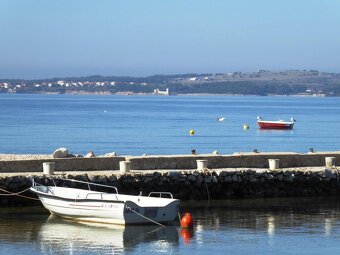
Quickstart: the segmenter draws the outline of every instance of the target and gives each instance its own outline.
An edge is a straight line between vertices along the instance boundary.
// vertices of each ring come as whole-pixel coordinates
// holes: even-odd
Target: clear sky
[[[0,78],[40,78],[94,75],[120,75],[143,76],[155,74],[198,73],[208,73],[242,71],[300,69],[316,69],[321,71],[340,72],[340,0],[170,0],[0,0]]]

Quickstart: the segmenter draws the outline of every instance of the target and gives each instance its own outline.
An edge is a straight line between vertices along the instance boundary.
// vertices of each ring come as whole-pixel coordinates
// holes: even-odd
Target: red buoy
[[[181,227],[184,228],[192,228],[193,226],[193,220],[190,214],[191,213],[184,213],[186,214],[182,217],[181,222]]]

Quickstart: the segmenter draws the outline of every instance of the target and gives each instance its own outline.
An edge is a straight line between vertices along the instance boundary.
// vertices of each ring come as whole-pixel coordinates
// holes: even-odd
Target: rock
[[[281,182],[283,180],[284,176],[282,173],[278,173],[280,174],[276,175],[276,178],[279,179],[277,180]]]
[[[112,152],[105,154],[104,157],[116,157],[117,156],[116,152]]]
[[[196,181],[196,177],[192,175],[189,175],[188,178],[189,181],[194,182]]]
[[[232,181],[237,182],[238,178],[237,179],[237,175],[233,175],[232,177]]]
[[[93,151],[90,151],[83,157],[88,158],[92,158],[96,157],[96,156]]]
[[[69,153],[68,154],[68,149],[64,148],[58,148],[57,151],[56,149],[52,155],[53,158],[67,158]]]
[[[208,183],[213,182],[213,177],[211,176],[206,176],[205,180],[207,184]]]
[[[328,178],[330,179],[334,179],[337,177],[335,175],[331,170],[325,169],[322,175],[322,177]]]
[[[143,182],[146,183],[147,183],[151,182],[153,178],[151,177],[145,177]]]
[[[201,184],[204,180],[204,179],[200,174],[198,177],[197,175],[196,182],[197,184]]]
[[[218,183],[218,180],[216,176],[213,176],[212,179],[213,183]]]
[[[176,171],[170,171],[169,174],[169,176],[173,177],[174,176],[179,176],[179,173]]]
[[[250,179],[251,184],[252,183],[256,183],[258,181],[257,178],[254,177]]]

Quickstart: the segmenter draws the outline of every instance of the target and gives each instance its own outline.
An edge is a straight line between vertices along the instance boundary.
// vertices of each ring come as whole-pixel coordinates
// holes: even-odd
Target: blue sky
[[[204,0],[72,0],[0,0],[0,78],[40,78],[94,75],[92,74],[144,76],[153,74],[198,73],[209,73],[239,71],[255,71],[259,69],[279,70],[290,69],[316,69],[321,71],[340,72],[340,1],[315,0]]]

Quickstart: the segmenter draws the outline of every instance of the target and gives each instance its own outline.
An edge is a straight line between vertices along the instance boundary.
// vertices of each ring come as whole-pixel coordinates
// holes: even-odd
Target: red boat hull
[[[292,122],[277,122],[261,121],[257,121],[258,124],[261,129],[293,129],[294,123]]]

